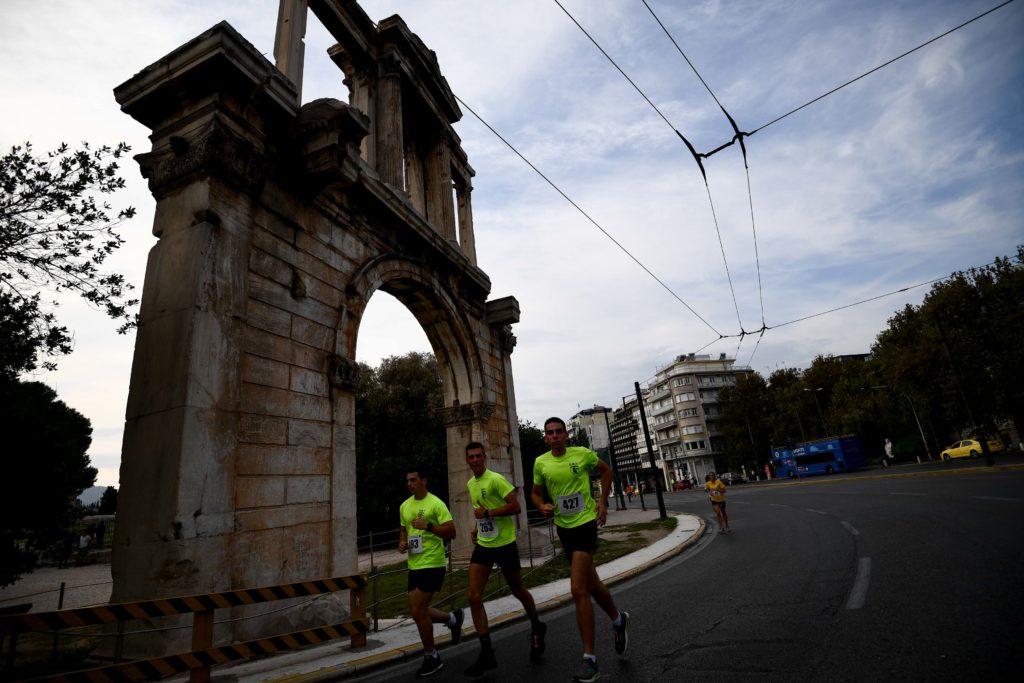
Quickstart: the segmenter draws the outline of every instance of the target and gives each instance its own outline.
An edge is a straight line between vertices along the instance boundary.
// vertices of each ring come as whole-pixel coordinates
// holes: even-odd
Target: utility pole
[[[616,456],[612,440],[612,435],[608,418],[608,411],[607,407],[602,406],[608,437],[608,453],[611,464],[615,486],[617,492],[616,501],[616,511],[624,510],[626,507],[620,478],[616,461]]]
[[[639,382],[634,383],[641,418],[641,422],[644,433],[645,441],[648,452],[650,463],[654,472],[658,471],[655,459],[646,416],[643,403]],[[655,486],[660,516],[661,519],[668,519],[662,492],[661,473],[655,475]]]

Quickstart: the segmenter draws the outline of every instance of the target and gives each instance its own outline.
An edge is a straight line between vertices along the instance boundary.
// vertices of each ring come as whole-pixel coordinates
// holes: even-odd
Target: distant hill
[[[86,506],[98,503],[107,487],[105,486],[93,486],[84,490],[78,497],[81,503]]]

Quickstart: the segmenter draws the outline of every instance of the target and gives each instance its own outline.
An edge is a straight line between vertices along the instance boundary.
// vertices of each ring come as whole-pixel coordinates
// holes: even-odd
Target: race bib
[[[493,538],[498,536],[499,532],[494,520],[489,518],[485,519],[477,519],[477,531],[478,537],[485,538]]]
[[[582,492],[578,492],[573,494],[564,496],[558,496],[557,501],[557,507],[559,515],[565,517],[576,515],[583,510],[584,501]]]
[[[408,554],[419,554],[423,552],[423,541],[422,536],[416,535],[408,537]]]

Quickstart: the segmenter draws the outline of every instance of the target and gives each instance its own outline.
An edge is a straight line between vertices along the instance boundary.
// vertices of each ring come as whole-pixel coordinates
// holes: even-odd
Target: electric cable
[[[666,284],[619,242],[593,218],[530,161],[513,145],[460,98],[453,94],[456,100],[537,174],[591,223],[670,294],[674,298],[710,329],[721,336],[721,333],[698,313]]]
[[[1015,1],[1007,0],[1006,1],[937,36],[866,72],[846,82],[792,110],[756,128],[746,135],[750,136],[827,97],[861,79],[875,72],[956,31]]]

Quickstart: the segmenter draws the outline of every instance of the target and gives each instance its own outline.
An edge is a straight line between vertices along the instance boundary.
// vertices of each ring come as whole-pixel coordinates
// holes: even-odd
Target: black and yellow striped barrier
[[[297,649],[310,645],[366,633],[369,621],[364,617],[352,621],[220,647],[212,647],[187,653],[85,670],[38,680],[45,680],[60,683],[114,683],[157,680],[188,671],[207,668],[215,665],[257,657],[279,651]]]
[[[365,646],[368,627],[364,599],[367,582],[365,574],[173,598],[109,604],[95,607],[0,616],[0,633],[12,635],[12,649],[18,633],[28,632],[54,632],[68,628],[188,614],[193,614],[192,652],[74,672],[49,679],[64,681],[126,681],[155,680],[190,670],[192,683],[209,681],[210,666],[287,649],[295,649],[337,638],[350,637],[352,647]],[[217,647],[212,646],[214,610],[336,592],[350,590],[351,620],[328,626],[246,642]]]
[[[117,603],[94,607],[4,616],[0,618],[0,629],[9,632],[51,631],[66,628],[187,614],[209,610],[250,605],[284,599],[316,595],[347,590],[363,590],[366,586],[366,576],[356,575],[250,589],[135,602]]]

